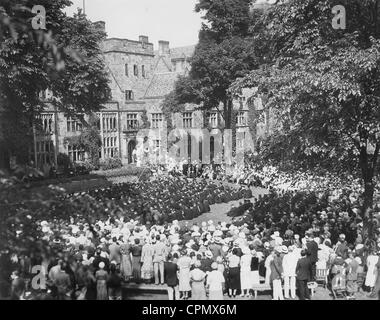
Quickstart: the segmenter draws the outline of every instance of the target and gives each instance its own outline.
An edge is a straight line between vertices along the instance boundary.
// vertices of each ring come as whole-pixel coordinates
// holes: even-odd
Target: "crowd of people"
[[[196,168],[189,168],[187,175],[196,174],[192,178],[176,174],[156,174],[151,180],[133,184],[122,184],[67,196],[71,201],[89,204],[80,212],[71,212],[70,222],[60,219],[38,222],[44,239],[48,244],[49,252],[40,251],[13,256],[12,297],[16,299],[25,298],[27,292],[33,289],[35,298],[76,299],[121,299],[123,284],[128,282],[166,284],[169,299],[222,299],[227,295],[233,298],[237,295],[248,298],[264,282],[272,291],[273,299],[305,299],[310,299],[310,289],[321,273],[326,275],[328,285],[332,291],[339,289],[349,298],[354,298],[359,290],[368,291],[370,297],[377,297],[380,289],[379,232],[380,215],[378,204],[372,212],[371,231],[375,243],[365,242],[362,238],[363,219],[360,210],[360,190],[353,188],[317,188],[312,178],[309,190],[301,186],[305,181],[299,177],[297,191],[281,183],[283,174],[273,174],[274,170],[266,170],[260,179],[255,174],[253,181],[247,173],[243,177],[237,172],[230,172],[228,177],[221,166],[215,173],[213,167],[208,167],[197,173]],[[245,198],[245,202],[241,207],[231,209],[232,223],[205,221],[200,224],[182,223],[177,221],[190,220],[210,210],[210,204],[232,201]],[[248,199],[252,197],[252,190],[246,186],[254,182],[268,187],[271,180],[274,186],[269,194],[261,196],[253,205]],[[32,273],[33,266],[42,266],[43,281],[38,289],[33,288]],[[214,178],[237,182],[237,187],[211,180]],[[95,203],[102,203],[97,211],[90,205]]]
[[[207,222],[180,225],[178,221],[148,227],[136,221],[113,220],[97,221],[95,233],[87,224],[72,220],[68,231],[63,237],[64,241],[55,241],[51,242],[56,254],[49,258],[42,253],[31,256],[17,257],[17,264],[21,267],[12,274],[12,297],[18,299],[25,296],[25,291],[33,286],[33,280],[26,286],[23,278],[30,274],[32,265],[40,265],[45,282],[40,280],[39,298],[74,299],[122,299],[123,282],[153,283],[159,286],[166,284],[169,299],[221,300],[227,295],[234,299],[237,295],[248,298],[262,281],[272,288],[272,295],[274,300],[291,299],[310,299],[310,291],[308,285],[315,280],[319,270],[327,270],[332,290],[336,287],[343,288],[349,298],[354,298],[358,291],[363,289],[369,291],[371,297],[376,297],[380,289],[380,270],[379,251],[373,250],[368,252],[361,242],[348,243],[344,234],[340,234],[337,241],[332,241],[327,234],[320,234],[316,229],[308,229],[304,235],[290,232],[270,231],[265,226],[250,230],[246,224],[239,227],[234,224]],[[49,223],[43,221],[41,225],[47,235],[50,231]]]

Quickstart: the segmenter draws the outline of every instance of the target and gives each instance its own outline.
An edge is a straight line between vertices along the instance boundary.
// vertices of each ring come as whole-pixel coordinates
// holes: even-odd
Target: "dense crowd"
[[[30,257],[24,256],[14,258],[20,268],[12,273],[12,298],[17,299],[25,296],[25,289],[29,290],[33,285],[33,280],[27,287],[23,278],[30,274],[32,265],[40,265],[44,279],[37,290],[41,299],[121,299],[123,282],[166,284],[169,299],[221,300],[227,295],[233,298],[237,295],[248,297],[260,286],[261,278],[273,291],[273,299],[296,299],[296,288],[300,299],[310,299],[309,283],[316,279],[321,270],[326,272],[332,290],[342,290],[349,298],[354,297],[360,289],[369,291],[371,297],[376,297],[380,288],[380,269],[379,252],[374,250],[367,252],[362,242],[348,243],[344,234],[340,234],[336,242],[331,240],[327,234],[319,234],[311,228],[303,235],[290,232],[271,231],[263,226],[251,231],[245,223],[241,227],[223,222],[216,223],[210,221],[192,225],[186,224],[181,226],[176,220],[170,223],[148,227],[132,220],[126,221],[119,219],[96,222],[96,231],[92,230],[89,225],[72,219],[71,223],[63,236],[64,241],[51,241],[56,254],[50,258],[41,253]],[[48,238],[51,231],[51,225],[45,221],[40,224]]]
[[[226,294],[234,298],[237,294],[248,297],[264,282],[272,291],[273,299],[296,298],[296,293],[300,299],[310,299],[310,288],[323,274],[332,292],[342,292],[351,299],[361,290],[368,291],[371,297],[377,297],[380,288],[379,233],[380,216],[377,204],[372,212],[371,228],[373,243],[364,242],[361,236],[363,225],[360,209],[360,190],[353,188],[317,188],[318,183],[311,179],[310,190],[305,186],[306,180],[300,174],[296,190],[277,182],[283,181],[282,174],[273,175],[273,170],[267,170],[259,180],[255,174],[252,181],[245,172],[243,176],[236,170],[227,174],[222,167],[214,168],[210,166],[198,171],[196,167],[189,167],[185,175],[156,173],[152,180],[134,184],[122,184],[69,196],[71,200],[83,203],[103,203],[98,213],[89,207],[81,213],[73,212],[69,224],[61,220],[41,221],[39,226],[51,250],[48,255],[45,251],[13,255],[12,298],[25,298],[27,291],[34,290],[33,297],[64,299],[121,299],[123,283],[128,282],[166,284],[169,299],[222,299]],[[232,223],[210,221],[199,224],[180,224],[177,220],[190,220],[209,210],[209,206],[214,203],[226,202],[243,198],[247,199],[241,207],[231,209]],[[269,186],[264,177],[274,185],[270,193],[259,198],[253,206],[247,198],[252,198],[252,191],[239,183],[249,184],[253,181]],[[32,269],[36,265],[41,266],[44,280],[37,291],[25,279],[33,278]],[[220,179],[238,183],[236,187],[210,179]]]

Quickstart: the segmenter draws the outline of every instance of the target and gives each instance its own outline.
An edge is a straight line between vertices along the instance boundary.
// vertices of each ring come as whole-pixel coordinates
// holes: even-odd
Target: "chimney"
[[[169,41],[165,41],[161,40],[157,43],[159,43],[159,54],[160,56],[165,55],[170,53],[169,45]]]
[[[139,41],[142,43],[148,43],[149,42],[148,37],[149,36],[140,35],[139,37]]]
[[[103,31],[105,34],[106,30],[105,21],[97,21],[93,23],[96,29]]]

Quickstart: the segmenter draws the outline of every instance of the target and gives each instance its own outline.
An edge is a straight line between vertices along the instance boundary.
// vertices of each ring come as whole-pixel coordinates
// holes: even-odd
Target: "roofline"
[[[125,54],[129,55],[130,54],[146,56],[150,56],[152,57],[156,56],[154,54],[138,52],[126,51],[114,50],[111,50],[107,51],[103,51],[103,54],[114,53],[118,53]]]
[[[121,38],[111,37],[113,38],[108,38],[103,41],[115,40],[119,40],[124,41],[126,40],[130,42],[137,43],[143,43],[148,44],[153,46],[154,44],[150,42],[142,42],[137,40],[133,40],[125,38]]]

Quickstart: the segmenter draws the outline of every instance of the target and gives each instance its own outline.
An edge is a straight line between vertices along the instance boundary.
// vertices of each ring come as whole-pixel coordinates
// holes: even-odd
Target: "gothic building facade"
[[[109,76],[112,98],[97,115],[98,119],[98,127],[102,141],[100,159],[120,157],[124,165],[133,162],[132,153],[136,146],[138,132],[142,129],[149,129],[149,141],[155,147],[168,147],[162,145],[161,128],[167,124],[161,108],[161,104],[166,95],[172,91],[177,77],[186,74],[190,69],[189,60],[194,51],[195,46],[171,48],[168,41],[159,41],[157,51],[149,40],[147,36],[139,36],[138,40],[111,38],[106,39],[102,44],[102,50]],[[41,114],[41,128],[35,136],[32,159],[36,161],[38,167],[48,164],[56,164],[59,152],[67,154],[73,162],[86,160],[86,152],[78,146],[70,143],[68,138],[79,135],[84,126],[78,118],[67,117],[64,113],[57,112],[52,105]],[[217,110],[211,111],[206,114],[194,105],[185,106],[185,112],[173,114],[171,120],[173,127],[187,129],[202,128],[206,122],[210,130],[215,130],[223,125],[222,119]],[[244,132],[248,131],[249,111],[247,99],[251,94],[251,90],[246,90],[234,103],[234,107],[237,111],[236,116],[237,130]],[[257,126],[258,135],[264,134],[268,129],[268,122],[265,117]],[[105,29],[105,22],[96,22],[97,26]],[[47,91],[44,98],[49,100],[49,95]],[[257,103],[259,110],[262,104]]]

